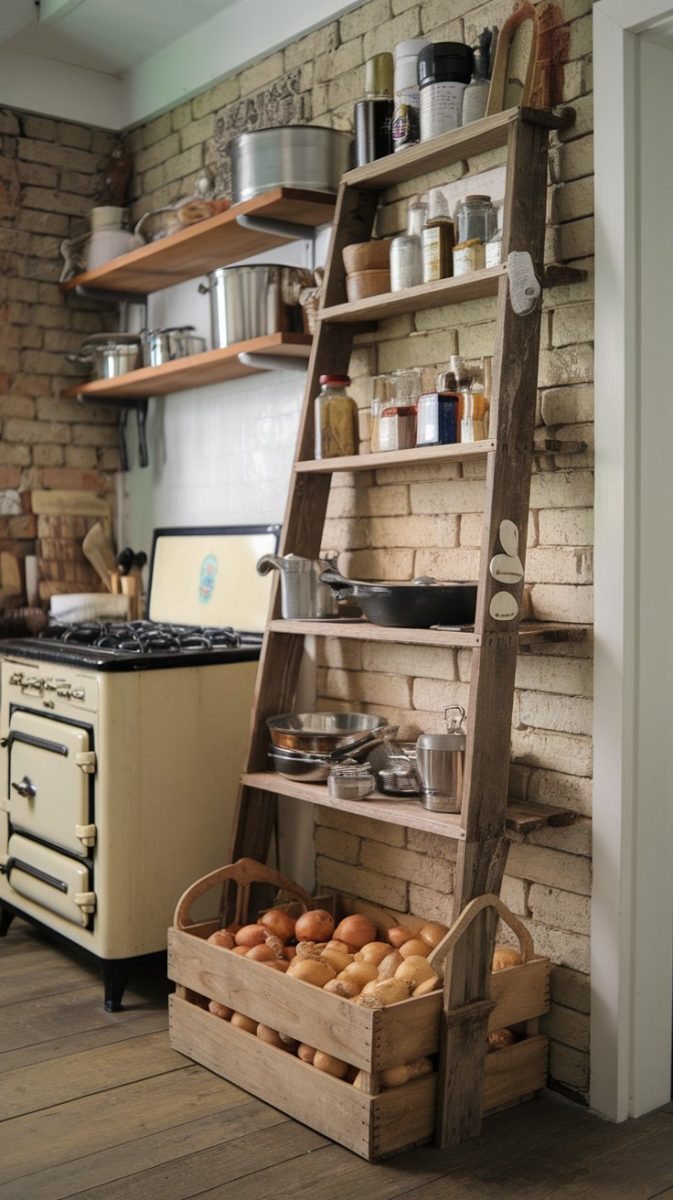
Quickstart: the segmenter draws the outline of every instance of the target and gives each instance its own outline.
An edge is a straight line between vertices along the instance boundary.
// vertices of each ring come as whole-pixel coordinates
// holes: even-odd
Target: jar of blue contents
[[[422,394],[418,401],[417,430],[417,446],[452,444],[460,441],[459,411],[459,397],[457,391],[455,377],[449,373],[440,373],[437,378],[436,392]]]

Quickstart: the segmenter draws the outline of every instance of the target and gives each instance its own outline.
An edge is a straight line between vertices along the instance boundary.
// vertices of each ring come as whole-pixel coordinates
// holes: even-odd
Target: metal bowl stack
[[[306,782],[321,782],[326,780],[332,764],[373,745],[385,733],[392,732],[385,719],[379,715],[348,712],[285,714],[267,719],[272,744],[269,750],[269,759],[274,769],[281,775]]]

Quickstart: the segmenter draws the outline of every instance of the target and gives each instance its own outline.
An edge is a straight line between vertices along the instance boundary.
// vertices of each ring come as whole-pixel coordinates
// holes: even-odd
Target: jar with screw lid
[[[315,401],[315,458],[331,458],[357,454],[359,441],[358,424],[358,411],[355,402],[346,390],[350,382],[350,377],[343,375],[320,375],[321,390]]]

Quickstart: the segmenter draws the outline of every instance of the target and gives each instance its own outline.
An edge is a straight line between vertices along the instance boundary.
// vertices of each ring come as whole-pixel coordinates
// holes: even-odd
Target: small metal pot
[[[265,575],[275,568],[279,571],[281,582],[281,611],[283,619],[323,619],[336,616],[338,612],[337,603],[329,587],[320,581],[320,573],[332,565],[328,560],[311,560],[292,554],[281,556],[268,554],[262,557],[257,564],[257,574]]]
[[[293,303],[288,302],[293,279],[299,281],[300,275],[297,269],[270,264],[257,264],[244,266],[220,267],[209,273],[208,284],[199,284],[199,292],[209,294],[210,304],[212,346],[216,349],[279,332],[303,332],[304,324],[303,311],[298,299]]]
[[[141,340],[138,335],[122,334],[100,334],[83,341],[79,354],[66,354],[67,361],[91,367],[92,379],[112,379],[135,370],[142,366]]]
[[[145,366],[155,367],[205,351],[206,347],[205,339],[194,335],[194,326],[170,327],[162,329],[143,330],[141,334],[143,361]]]
[[[330,193],[337,193],[342,174],[350,168],[352,135],[325,127],[295,125],[263,129],[241,133],[234,138],[229,146],[232,180],[232,201],[234,205],[277,187],[295,188]]]

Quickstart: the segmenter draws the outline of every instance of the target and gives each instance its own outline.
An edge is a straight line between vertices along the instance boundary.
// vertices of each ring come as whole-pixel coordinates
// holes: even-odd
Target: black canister
[[[461,122],[463,92],[470,82],[474,67],[474,56],[472,48],[464,43],[440,42],[426,46],[418,55],[418,77],[420,92],[420,131],[421,141],[429,139],[459,127]]]
[[[355,145],[355,165],[359,167],[386,156],[392,152],[391,130],[394,104],[392,98],[367,98],[356,103],[354,115]]]

